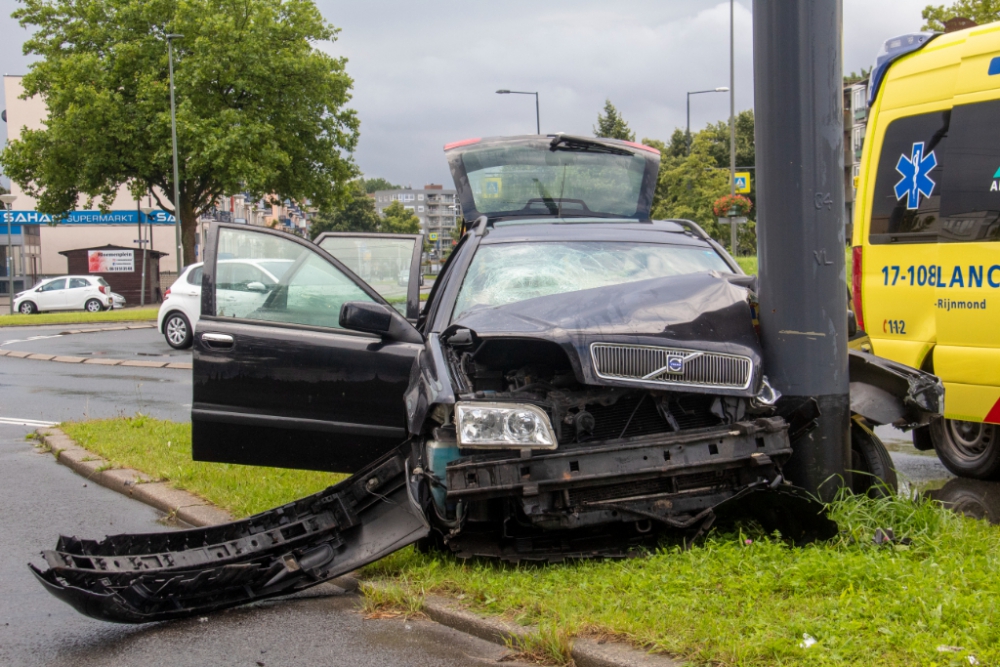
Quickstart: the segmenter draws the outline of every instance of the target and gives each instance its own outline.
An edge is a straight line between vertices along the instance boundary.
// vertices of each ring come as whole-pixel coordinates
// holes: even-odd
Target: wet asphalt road
[[[0,486],[4,508],[0,522],[0,666],[92,666],[96,665],[195,666],[456,665],[480,665],[495,662],[507,652],[502,648],[426,621],[365,620],[359,611],[360,597],[327,586],[310,598],[276,601],[190,620],[141,626],[122,626],[90,620],[46,593],[26,568],[28,560],[41,565],[40,550],[53,547],[58,533],[98,538],[111,533],[167,530],[158,511],[84,480],[24,439],[34,428],[0,423]],[[191,398],[190,370],[107,367],[6,358],[0,358],[0,420],[29,419],[56,422],[65,420],[135,414],[138,410],[159,418],[187,421]],[[174,353],[153,329],[68,336],[5,344],[4,348],[77,355],[87,352],[124,359],[126,354]],[[0,342],[57,334],[63,327],[0,329]]]

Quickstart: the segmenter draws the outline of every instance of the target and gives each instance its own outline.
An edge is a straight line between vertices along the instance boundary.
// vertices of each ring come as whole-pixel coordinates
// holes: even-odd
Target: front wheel
[[[855,417],[851,420],[851,461],[852,491],[857,495],[866,495],[873,498],[886,497],[897,494],[898,488],[897,476],[889,453],[882,442],[862,419]]]
[[[38,310],[34,303],[29,301],[25,301],[20,304],[18,310],[21,314],[28,315],[34,314],[38,312]]]
[[[997,479],[1000,475],[1000,431],[996,425],[986,423],[945,419],[934,420],[930,426],[931,438],[939,458],[947,469],[957,476],[978,479]]]
[[[100,301],[96,299],[89,299],[85,304],[85,309],[87,312],[94,313],[100,312],[104,309]]]
[[[164,335],[167,343],[175,349],[185,349],[190,347],[193,341],[192,328],[187,318],[181,313],[174,312],[168,315],[164,322],[163,327]]]

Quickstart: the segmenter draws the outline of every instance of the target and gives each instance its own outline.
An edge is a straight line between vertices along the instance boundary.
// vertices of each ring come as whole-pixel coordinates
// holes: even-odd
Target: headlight
[[[456,404],[455,410],[459,444],[461,447],[476,448],[522,448],[553,449],[557,447],[557,442],[547,414],[540,408],[527,404],[483,403],[460,403]]]

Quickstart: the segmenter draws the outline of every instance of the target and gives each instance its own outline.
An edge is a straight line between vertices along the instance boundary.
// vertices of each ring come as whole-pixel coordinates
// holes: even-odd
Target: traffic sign
[[[734,176],[735,186],[735,193],[746,194],[751,193],[751,177],[750,172],[735,172]]]
[[[437,241],[439,237],[438,233],[430,233],[428,236],[429,240],[433,242],[433,241]]]

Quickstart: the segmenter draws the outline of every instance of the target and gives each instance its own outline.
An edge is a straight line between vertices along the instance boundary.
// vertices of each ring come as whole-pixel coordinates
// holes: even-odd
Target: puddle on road
[[[1000,524],[1000,483],[991,481],[978,480],[962,478],[954,478],[949,480],[939,488],[926,491],[927,497],[937,500],[950,509],[971,518],[988,520],[991,524]]]

